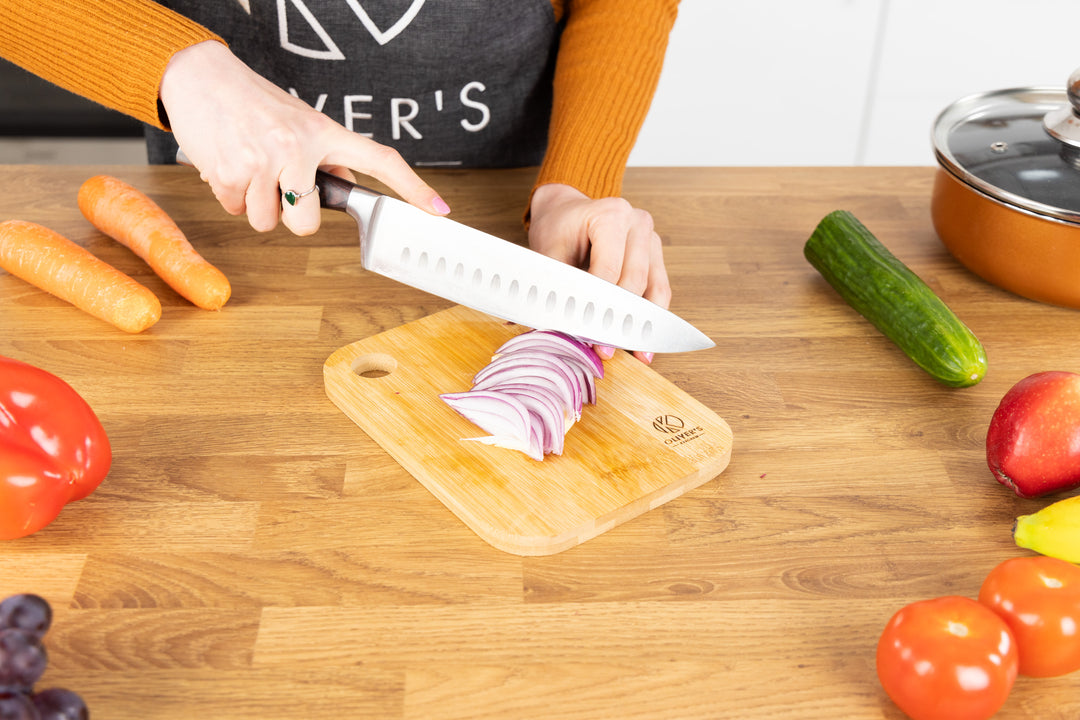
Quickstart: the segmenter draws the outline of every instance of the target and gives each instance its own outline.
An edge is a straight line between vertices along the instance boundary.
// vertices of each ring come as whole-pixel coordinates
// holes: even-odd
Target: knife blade
[[[686,352],[714,347],[714,342],[684,319],[646,299],[587,272],[508,241],[445,218],[432,215],[401,201],[321,171],[316,176],[321,206],[350,214],[358,224],[363,268],[440,297],[502,319],[536,329],[558,330],[594,343],[636,351],[663,353]]]

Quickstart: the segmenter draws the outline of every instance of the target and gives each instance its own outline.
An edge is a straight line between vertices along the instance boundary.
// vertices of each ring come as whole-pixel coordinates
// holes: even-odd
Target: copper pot
[[[974,95],[958,101],[939,114],[933,129],[934,149],[938,162],[931,205],[932,222],[940,239],[957,260],[985,280],[1029,299],[1080,309],[1080,69],[1069,78],[1068,89],[1021,88]]]

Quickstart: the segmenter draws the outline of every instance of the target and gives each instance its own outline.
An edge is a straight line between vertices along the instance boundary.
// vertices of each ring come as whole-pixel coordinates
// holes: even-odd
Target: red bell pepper
[[[100,485],[110,469],[112,455],[109,440],[101,423],[85,400],[66,382],[52,374],[23,362],[0,356],[0,540],[14,539],[32,534],[52,522],[67,503],[84,498]]]

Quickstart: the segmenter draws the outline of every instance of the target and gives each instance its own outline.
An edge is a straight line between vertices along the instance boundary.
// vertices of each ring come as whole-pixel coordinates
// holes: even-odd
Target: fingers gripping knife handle
[[[354,216],[364,229],[368,227],[377,202],[383,195],[326,172],[319,170],[316,174],[316,182],[319,192],[320,205],[325,208],[345,212]],[[176,155],[176,163],[194,167],[194,165],[180,148]]]
[[[365,232],[369,230],[376,210],[383,195],[321,170],[316,172],[316,184],[321,206],[328,209],[343,211],[352,216],[358,222],[361,232],[361,241]]]

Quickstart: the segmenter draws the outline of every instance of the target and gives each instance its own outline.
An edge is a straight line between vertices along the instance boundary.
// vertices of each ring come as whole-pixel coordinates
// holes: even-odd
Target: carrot
[[[161,306],[156,296],[147,288],[62,235],[44,226],[20,220],[0,221],[0,267],[12,274],[127,332],[138,333],[153,325],[161,316]]]
[[[100,174],[85,181],[78,192],[78,205],[84,216],[97,228],[130,249],[147,263],[171,287],[198,307],[209,310],[219,310],[231,296],[231,284],[222,272],[204,259],[193,247],[169,215],[140,190],[114,177]]]

